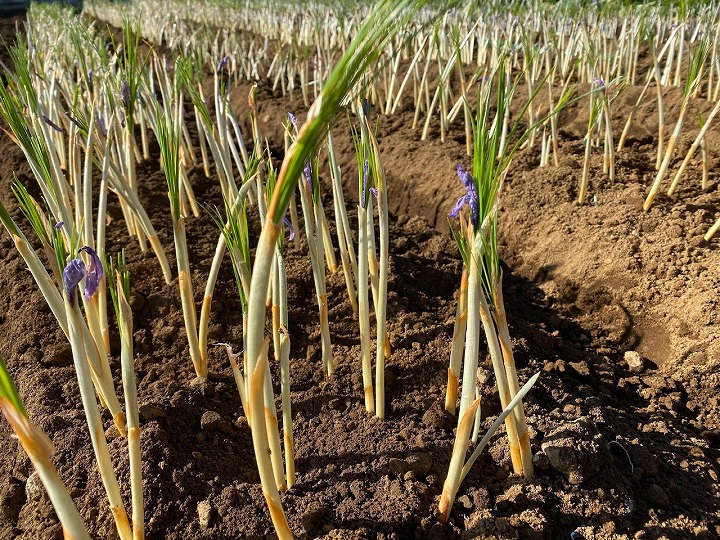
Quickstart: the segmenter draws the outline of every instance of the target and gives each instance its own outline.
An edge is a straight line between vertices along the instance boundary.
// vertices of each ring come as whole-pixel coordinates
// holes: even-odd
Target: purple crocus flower
[[[54,229],[56,230],[60,230],[63,227],[64,223],[63,221],[59,221],[54,225]]]
[[[288,216],[283,216],[282,221],[283,224],[288,228],[289,234],[289,239],[290,241],[294,240],[295,234],[295,232],[291,222],[287,217]]]
[[[368,160],[365,160],[363,166],[362,188],[361,199],[361,204],[362,208],[366,208],[367,204],[366,198],[367,184],[368,178],[369,164]]]
[[[369,190],[376,200],[378,200],[378,192],[377,188],[371,186]]]
[[[606,89],[604,80],[600,77],[595,77],[594,79],[593,77],[593,82],[597,85],[599,89],[605,92]]]
[[[471,175],[463,169],[462,165],[457,164],[457,174],[467,193],[458,199],[449,216],[452,218],[457,219],[462,208],[467,205],[470,209],[471,215],[471,220],[473,227],[477,228],[479,216],[479,203],[477,189],[475,182]]]
[[[226,55],[222,57],[217,66],[216,72],[219,76],[225,68],[230,58]]]
[[[74,302],[74,293],[75,289],[86,274],[85,265],[81,259],[72,259],[68,264],[63,271],[63,283],[66,291],[71,302]]]
[[[91,260],[87,269],[84,292],[85,299],[88,300],[94,295],[104,274],[102,262],[95,250],[87,246],[85,246],[79,250],[88,254]]]
[[[66,129],[62,127],[53,122],[50,118],[44,115],[43,115],[41,116],[45,123],[51,127],[53,129],[61,133],[66,133]]]
[[[297,120],[294,114],[290,112],[287,113],[287,114],[290,121],[295,130],[296,134],[298,130]]]
[[[308,188],[312,194],[313,189],[312,178],[312,168],[309,160],[305,164],[303,171],[308,187]]]

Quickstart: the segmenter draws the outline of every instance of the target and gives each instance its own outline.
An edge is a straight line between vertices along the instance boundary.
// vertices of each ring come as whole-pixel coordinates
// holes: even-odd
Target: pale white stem
[[[267,356],[268,344],[266,340],[254,361],[250,362],[253,367],[250,385],[250,393],[251,431],[254,450],[263,491],[275,530],[280,540],[290,540],[292,536],[281,503],[271,461],[263,402],[265,379],[269,377]],[[260,306],[264,312],[265,291],[259,291],[263,293],[259,298]],[[251,352],[255,351],[255,335],[251,335],[252,347]],[[269,242],[269,254],[272,256],[274,242]],[[252,285],[251,290],[257,290],[255,281]],[[266,227],[263,231],[272,230]],[[262,329],[260,329],[260,338],[262,335]],[[252,275],[258,275],[254,271]],[[263,285],[267,288],[267,282]],[[256,298],[254,304],[258,303]]]
[[[659,170],[643,205],[643,210],[647,211],[650,207],[660,189],[674,151],[675,146],[683,125],[684,117],[686,113],[688,105],[687,95],[682,104],[678,119],[673,132],[670,137],[664,157]]]
[[[440,521],[447,522],[454,501],[460,484],[463,465],[469,442],[470,434],[477,409],[479,408],[480,403],[480,399],[477,399],[467,408],[461,417],[457,430],[448,472],[440,499],[439,506]]]
[[[202,358],[200,353],[197,329],[197,318],[192,287],[185,231],[184,220],[181,216],[179,219],[174,220],[173,229],[178,272],[178,280],[184,321],[192,362],[198,377],[207,377],[207,365],[202,364]]]
[[[452,414],[456,413],[458,391],[459,377],[463,351],[465,343],[465,336],[468,313],[467,309],[468,277],[467,269],[463,268],[454,325],[450,359],[448,371],[448,380],[446,394],[445,409]]]
[[[359,232],[357,286],[358,291],[359,323],[361,358],[361,362],[366,410],[371,414],[375,412],[375,407],[371,366],[369,324],[368,272],[367,227],[363,225],[367,220],[367,209],[358,204],[358,226]]]
[[[130,473],[133,539],[140,540],[144,539],[144,512],[142,470],[141,443],[136,379],[133,356],[133,321],[131,308],[126,298],[119,273],[117,279],[117,298],[120,318],[118,322],[120,330],[122,378],[127,415],[128,447]]]
[[[123,540],[128,540],[132,539],[132,533],[120,494],[120,489],[112,466],[104,431],[97,409],[97,405],[86,357],[85,347],[80,330],[80,315],[77,306],[73,306],[66,292],[64,298],[65,309],[67,317],[74,363],[84,409],[92,443],[101,478],[108,498],[119,536]]]

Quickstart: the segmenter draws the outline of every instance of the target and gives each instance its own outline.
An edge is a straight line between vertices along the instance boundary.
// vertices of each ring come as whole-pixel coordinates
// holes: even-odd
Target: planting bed
[[[720,209],[720,131],[709,133],[710,189],[700,192],[699,170],[692,165],[675,200],[663,198],[646,214],[641,206],[654,173],[654,110],[649,99],[617,160],[617,181],[611,186],[600,172],[600,155],[592,162],[589,205],[574,204],[582,160],[586,108],[570,108],[561,119],[560,167],[537,168],[537,153],[520,152],[501,191],[500,250],[504,271],[505,299],[521,382],[538,370],[542,375],[525,402],[537,474],[530,483],[513,475],[502,429],[461,487],[448,525],[437,522],[436,510],[453,443],[456,420],[442,409],[461,261],[445,220],[460,190],[454,166],[467,162],[463,128],[456,124],[443,144],[435,132],[423,143],[412,129],[412,109],[380,118],[378,137],[388,178],[391,217],[388,328],[392,354],[386,366],[387,415],[384,422],[368,415],[363,406],[357,329],[339,271],[328,276],[329,319],[337,370],[332,381],[323,378],[317,308],[305,246],[288,251],[292,399],[298,481],[281,499],[294,534],[310,538],[516,538],[717,537],[720,533],[720,448],[718,291],[720,286],[720,245],[701,241]],[[127,246],[135,324],[136,365],[141,416],[146,533],[148,538],[261,538],[274,533],[261,491],[250,436],[224,348],[212,348],[208,381],[198,385],[190,362],[176,280],[166,287],[152,252],[142,253],[126,231],[117,199],[109,198],[108,253]],[[0,235],[0,345],[31,418],[49,434],[57,450],[54,461],[93,537],[112,538],[116,535],[90,445],[69,346],[4,230]],[[5,422],[0,424],[0,538],[62,538],[62,532],[49,500]],[[213,303],[209,341],[242,346],[242,318],[228,260],[222,267]],[[165,246],[173,244],[166,185],[155,146],[150,160],[138,165],[140,196]],[[284,113],[303,111],[301,96],[282,97],[261,84],[256,99],[260,124],[276,158],[281,157]],[[186,229],[198,305],[219,233],[210,217],[189,218]],[[4,135],[0,141],[0,194],[19,223],[21,215],[8,193],[14,174],[29,185],[31,173],[20,150]],[[130,499],[126,446],[105,411],[105,427],[125,501]],[[484,416],[487,427],[500,410],[489,360],[480,365]],[[221,204],[219,186],[197,167],[188,171],[198,200]],[[353,171],[355,153],[343,118],[333,132],[342,170]],[[612,109],[618,132],[639,89],[629,89]],[[234,90],[237,117],[247,119],[247,86]],[[665,114],[672,124],[680,99],[669,91]],[[115,377],[119,379],[119,339],[112,335]],[[692,140],[680,139],[681,156]],[[253,246],[259,231],[254,214]]]

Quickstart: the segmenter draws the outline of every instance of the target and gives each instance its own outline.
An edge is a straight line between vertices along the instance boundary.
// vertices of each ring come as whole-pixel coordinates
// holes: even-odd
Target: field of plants
[[[168,0],[86,0],[82,13],[56,4],[33,4],[26,15],[0,20],[4,44],[0,60],[0,432],[0,540],[19,538],[334,538],[572,538],[718,538],[720,529],[720,6],[717,2],[504,1],[344,0]]]

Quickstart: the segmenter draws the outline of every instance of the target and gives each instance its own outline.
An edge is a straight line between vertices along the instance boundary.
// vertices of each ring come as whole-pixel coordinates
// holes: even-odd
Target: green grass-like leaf
[[[130,298],[130,273],[126,264],[126,258],[124,247],[117,256],[117,262],[113,261],[112,257],[108,258],[103,261],[107,276],[107,283],[109,287],[111,297],[119,332],[122,333],[122,326],[120,323],[120,308],[119,297],[117,287],[117,276],[119,275],[123,294],[127,300]]]
[[[6,400],[12,404],[14,408],[21,412],[25,416],[27,417],[27,413],[24,407],[16,386],[6,366],[2,355],[0,355],[0,397]]]
[[[26,218],[30,223],[43,245],[50,245],[50,239],[45,225],[47,218],[41,215],[42,210],[37,202],[29,193],[23,184],[17,178],[11,187],[13,193],[16,198],[21,209]]]
[[[179,147],[180,131],[179,127],[173,118],[161,111],[158,113],[157,130],[157,138],[160,148],[162,168],[166,178],[171,209],[173,219],[176,223],[181,218],[180,199]]]

